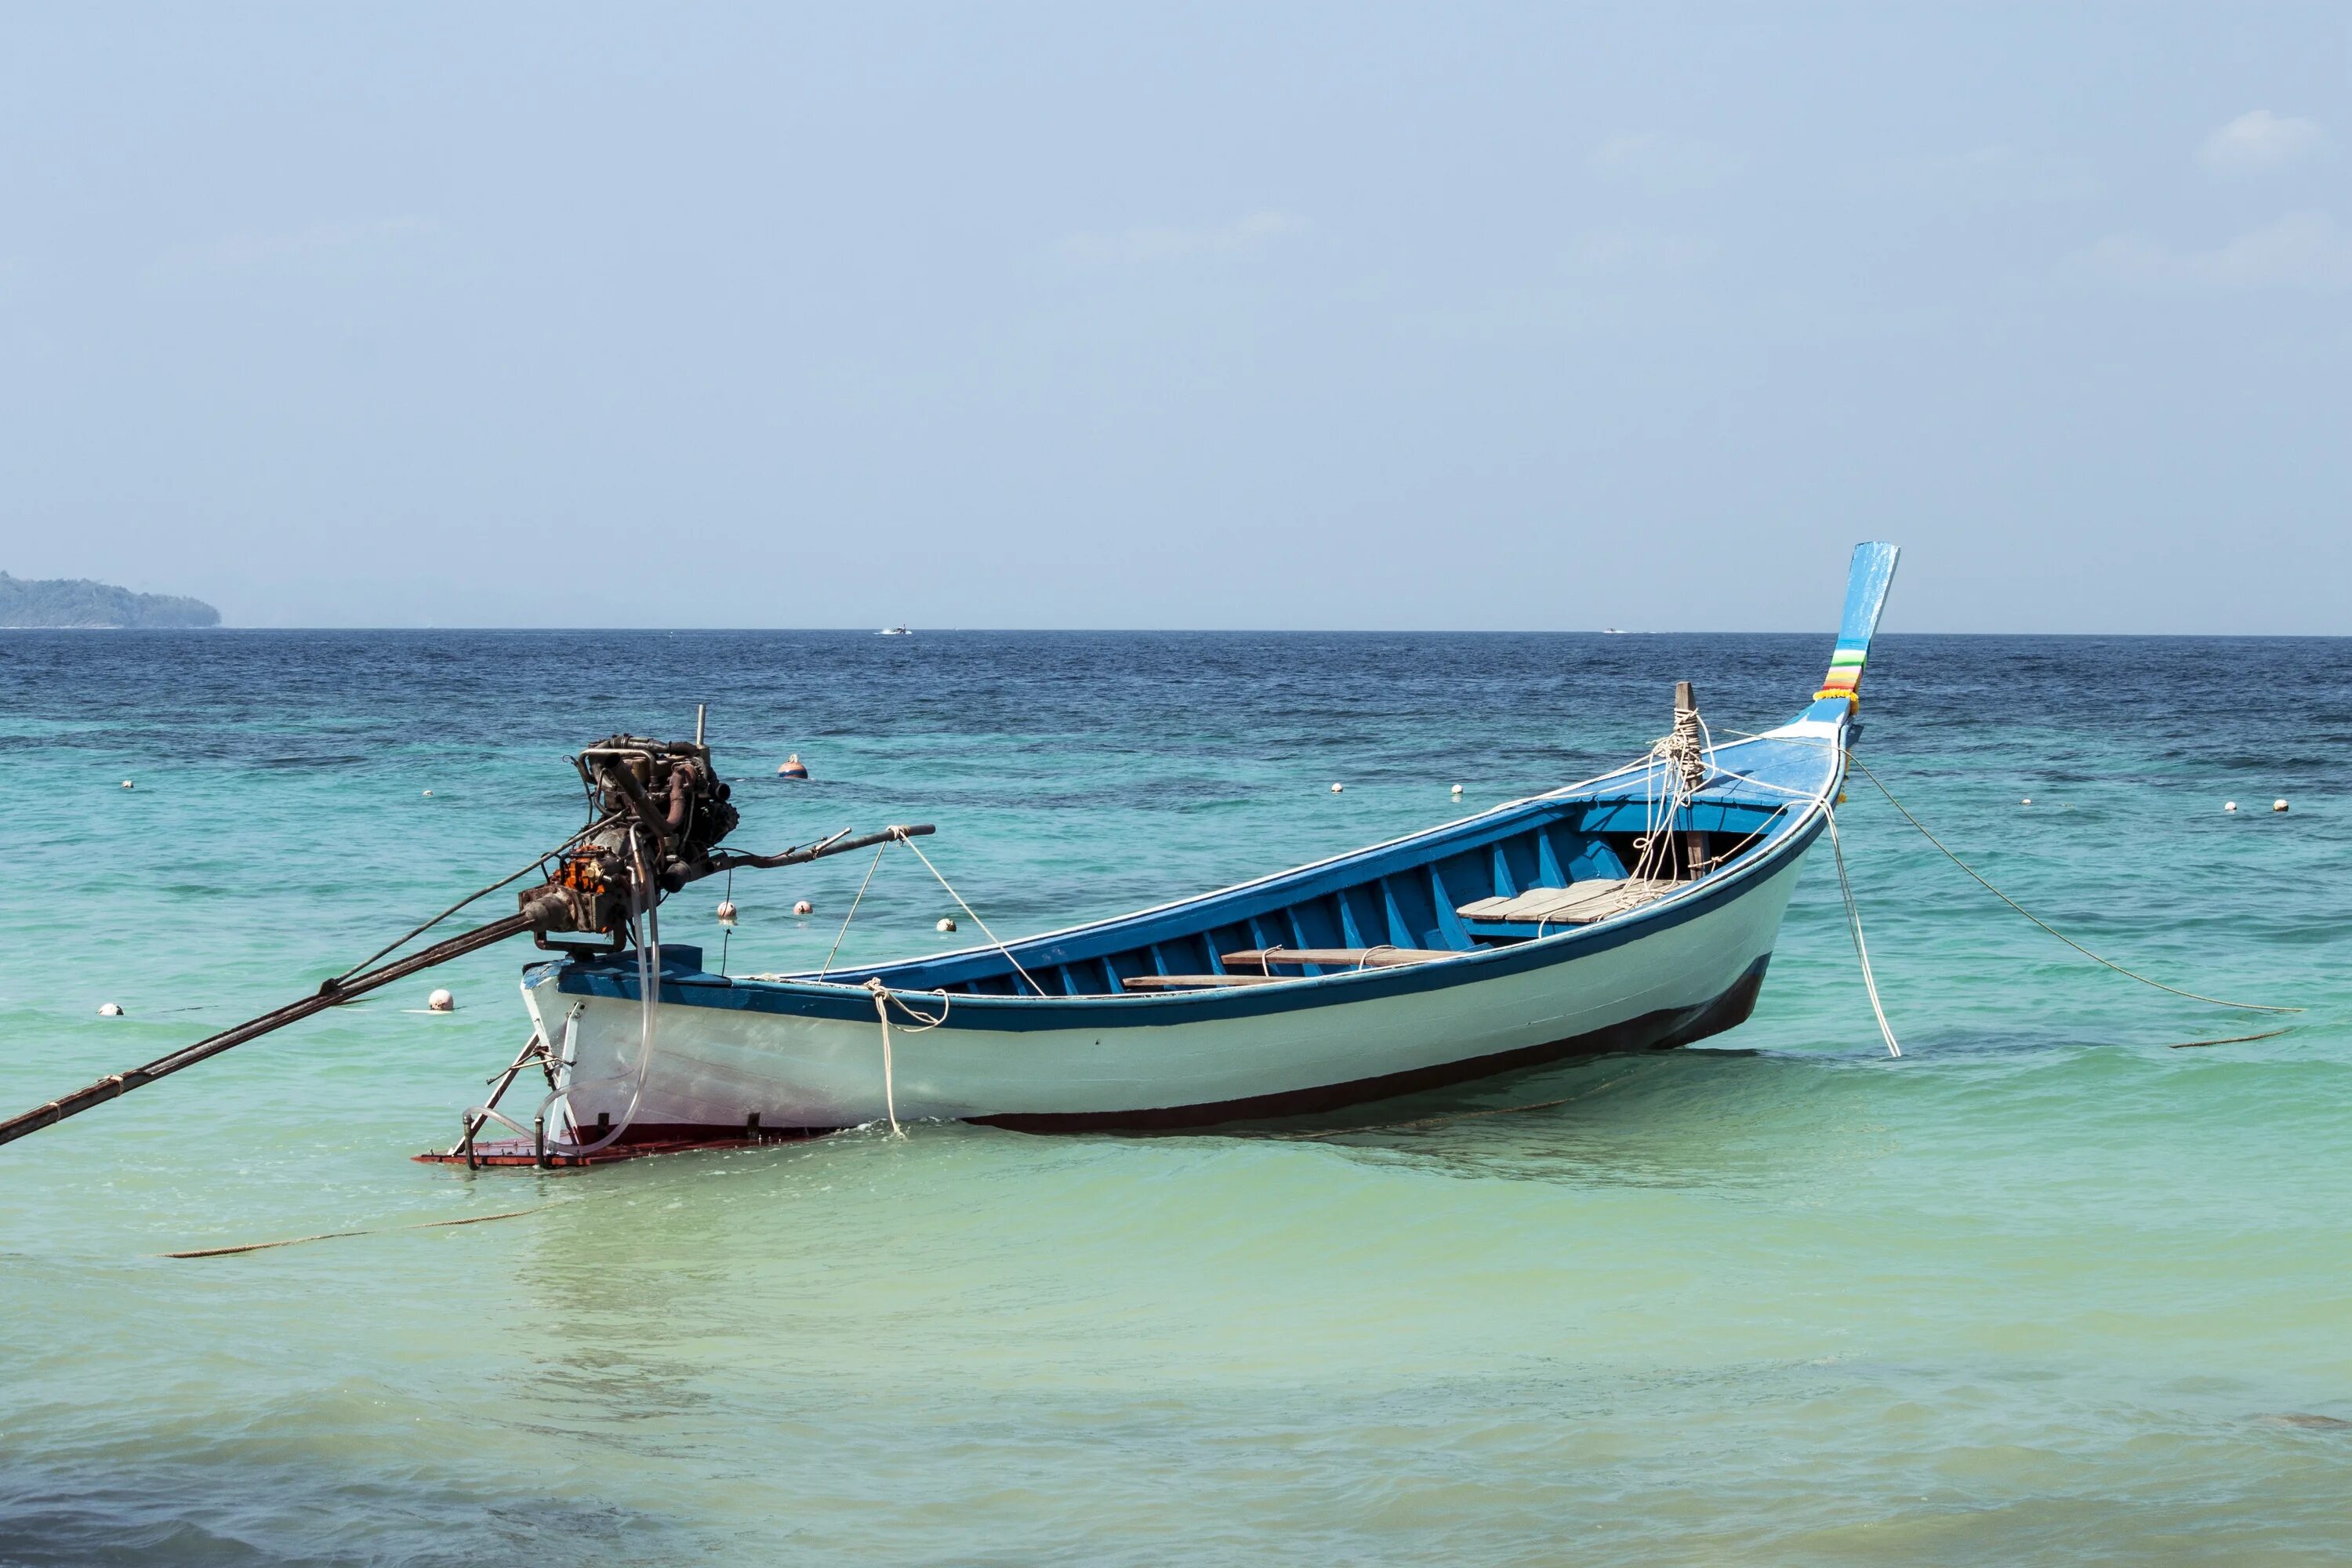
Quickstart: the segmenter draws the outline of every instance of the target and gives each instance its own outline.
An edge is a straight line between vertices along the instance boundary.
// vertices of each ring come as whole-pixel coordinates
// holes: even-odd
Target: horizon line
[[[1533,628],[1367,627],[1069,627],[963,626],[929,628],[907,637],[990,636],[1529,637],[1836,637],[1835,629]],[[162,633],[199,636],[224,633],[299,634],[702,635],[883,636],[868,626],[0,626],[0,633]],[[2057,638],[2342,640],[2352,637],[2352,632],[1982,631],[1919,629],[1879,632],[1881,640],[1911,637],[2047,637]]]

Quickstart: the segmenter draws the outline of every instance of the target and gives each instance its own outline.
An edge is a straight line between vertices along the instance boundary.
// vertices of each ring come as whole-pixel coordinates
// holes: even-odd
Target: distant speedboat
[[[904,625],[894,627],[881,628],[877,635],[887,637],[906,637],[911,635],[908,627]]]
[[[1603,628],[1603,635],[1626,635],[1622,628],[1611,626]]]

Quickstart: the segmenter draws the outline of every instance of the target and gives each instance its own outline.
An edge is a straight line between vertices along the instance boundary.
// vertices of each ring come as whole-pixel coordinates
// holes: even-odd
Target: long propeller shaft
[[[251,1040],[425,969],[440,964],[532,929],[537,914],[528,910],[490,923],[388,963],[333,983],[327,988],[187,1046],[142,1066],[104,1077],[82,1089],[0,1122],[0,1144],[8,1143]]]
[[[107,1076],[81,1089],[0,1122],[1,1146],[258,1037],[407,976],[528,931],[546,930],[562,906],[561,893],[551,889],[526,903],[519,912],[382,965],[331,980],[314,993],[138,1067]],[[855,837],[840,835],[811,846],[768,856],[721,854],[701,862],[683,881],[735,868],[772,868],[803,863],[887,841],[930,835],[935,829],[927,824],[898,826]]]

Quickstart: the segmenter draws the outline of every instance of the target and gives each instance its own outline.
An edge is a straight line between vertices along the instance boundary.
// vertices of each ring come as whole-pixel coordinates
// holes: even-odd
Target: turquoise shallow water
[[[1843,823],[1903,1061],[1886,1060],[1859,987],[1826,858],[1808,871],[1755,1019],[1702,1048],[1591,1061],[1290,1135],[1047,1139],[947,1126],[544,1176],[416,1165],[522,1038],[514,950],[480,954],[0,1152],[0,1563],[465,1563],[529,1552],[593,1560],[949,1562],[2307,1562],[2352,1556],[2352,1019],[2341,765],[2352,741],[2352,683],[2342,642],[1890,637],[1874,659],[1864,758],[1996,881],[2088,942],[2195,989],[2307,1005],[2284,1037],[2180,1051],[2169,1044],[2277,1026],[2147,992],[2088,965],[1983,897],[1859,784]],[[213,633],[0,636],[0,715],[14,762],[0,931],[0,1103],[12,1111],[281,1001],[569,829],[578,806],[561,752],[617,727],[677,732],[706,700],[755,846],[912,817],[941,825],[932,856],[1001,931],[1110,912],[1445,818],[1454,781],[1474,806],[1594,772],[1646,744],[1685,675],[1719,728],[1777,722],[1812,689],[1829,638]],[[737,881],[736,971],[812,963],[865,871],[864,860]],[[931,946],[944,899],[912,860],[886,863],[843,951],[863,957]],[[525,1216],[191,1261],[162,1251],[521,1210]],[[671,906],[665,934],[719,950],[710,889]],[[803,787],[769,777],[790,749],[818,775]],[[458,993],[455,1016],[420,1011],[433,983]]]

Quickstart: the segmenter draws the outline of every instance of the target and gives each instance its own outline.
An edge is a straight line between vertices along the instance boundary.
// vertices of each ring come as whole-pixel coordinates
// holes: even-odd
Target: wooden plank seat
[[[1488,924],[1571,925],[1591,923],[1664,895],[1680,884],[1669,879],[1591,878],[1580,880],[1566,888],[1534,888],[1510,897],[1488,898],[1458,907],[1455,913],[1467,922]]]
[[[1122,977],[1121,985],[1129,992],[1148,992],[1217,988],[1265,984],[1298,977],[1262,974],[1153,974]]]
[[[1268,970],[1276,965],[1289,967],[1310,965],[1334,969],[1381,968],[1406,965],[1458,956],[1455,951],[1411,949],[1390,946],[1376,946],[1365,948],[1302,949],[1275,948],[1242,951],[1220,955],[1222,963],[1230,969]]]
[[[1156,992],[1255,985],[1299,979],[1306,976],[1271,973],[1276,968],[1313,966],[1340,970],[1391,967],[1459,956],[1455,951],[1376,947],[1354,949],[1272,948],[1220,954],[1220,962],[1233,969],[1254,972],[1214,974],[1158,974],[1124,977],[1121,985],[1129,992]]]

